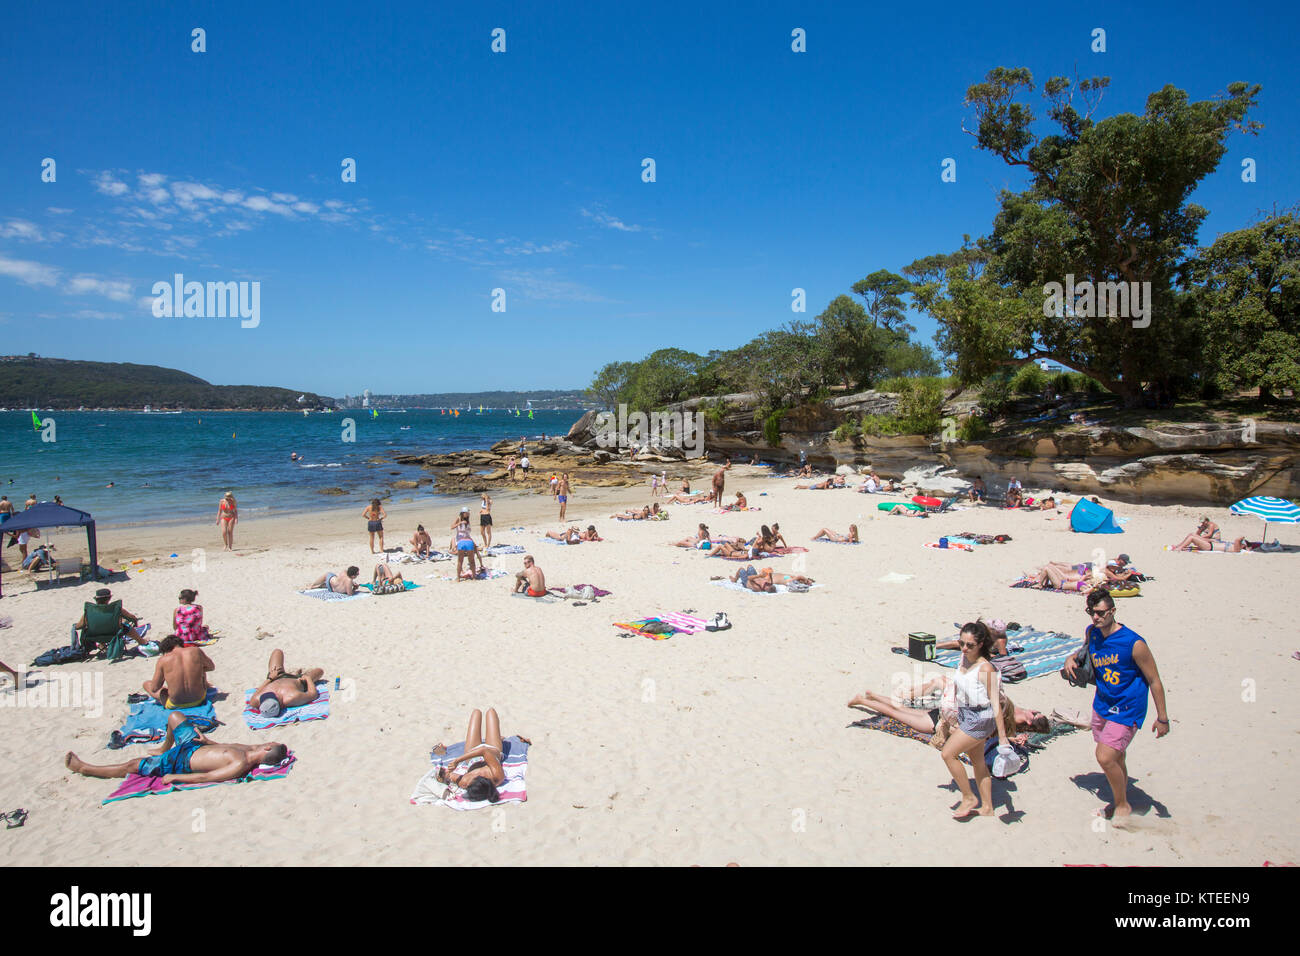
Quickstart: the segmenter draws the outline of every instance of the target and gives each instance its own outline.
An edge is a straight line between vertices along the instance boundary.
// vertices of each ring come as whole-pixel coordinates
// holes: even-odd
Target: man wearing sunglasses
[[[1105,588],[1092,591],[1087,598],[1087,606],[1092,622],[1087,631],[1085,648],[1092,661],[1096,677],[1096,688],[1091,725],[1096,748],[1096,758],[1106,776],[1113,795],[1113,803],[1102,811],[1116,827],[1126,827],[1132,812],[1127,797],[1126,750],[1145,720],[1148,692],[1154,700],[1158,716],[1152,728],[1158,739],[1170,731],[1163,686],[1153,657],[1144,639],[1115,620],[1115,603]],[[1064,667],[1067,677],[1073,678],[1076,666],[1073,656]]]

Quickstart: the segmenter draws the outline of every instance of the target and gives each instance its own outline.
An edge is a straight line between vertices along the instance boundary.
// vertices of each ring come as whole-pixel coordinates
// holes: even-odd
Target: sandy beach
[[[445,580],[454,563],[401,565],[418,591],[329,604],[294,593],[326,570],[373,565],[359,509],[240,522],[234,553],[223,553],[215,524],[100,530],[101,563],[114,567],[144,559],[113,594],[164,635],[180,588],[193,588],[220,640],[206,649],[216,663],[218,741],[281,740],[299,759],[287,779],[101,804],[116,783],[77,776],[63,766],[67,750],[98,764],[144,755],[143,744],[114,752],[104,747],[155,664],[144,658],[63,667],[102,676],[103,713],[88,717],[85,707],[14,707],[9,679],[0,684],[0,809],[28,808],[26,827],[0,832],[0,860],[7,865],[124,865],[170,861],[209,865],[534,864],[602,865],[771,864],[1257,865],[1300,858],[1300,840],[1288,821],[1300,772],[1291,753],[1300,704],[1286,689],[1300,665],[1291,598],[1298,554],[1194,554],[1166,552],[1208,512],[1230,537],[1261,532],[1260,522],[1213,509],[1108,502],[1126,522],[1124,535],[1073,535],[1066,514],[974,507],[922,520],[880,514],[876,497],[845,491],[801,491],[761,469],[737,465],[727,477],[761,512],[716,514],[709,505],[673,506],[666,522],[614,522],[610,513],[650,501],[649,489],[573,489],[569,521],[596,525],[606,541],[572,548],[537,539],[560,526],[550,495],[497,496],[494,541],[529,548],[552,586],[593,583],[614,593],[584,607],[510,597],[519,554],[488,559],[511,577],[470,583]],[[1100,772],[1087,730],[1056,739],[1032,758],[1029,772],[995,784],[997,817],[953,822],[957,792],[937,752],[919,743],[847,725],[868,715],[845,704],[865,688],[888,694],[895,676],[939,672],[889,651],[914,630],[951,638],[954,622],[999,617],[1083,637],[1083,598],[1007,587],[1021,572],[1049,560],[1092,561],[1126,551],[1154,581],[1119,606],[1118,619],[1148,640],[1167,690],[1173,733],[1157,742],[1148,723],[1128,753],[1136,824],[1126,833],[1096,823]],[[467,813],[408,803],[435,743],[461,740],[470,709],[496,706],[505,732],[531,738],[527,802]],[[738,565],[669,546],[703,521],[717,534],[746,534],[772,522],[809,553],[760,563],[811,575],[820,585],[806,594],[763,595],[725,590],[708,580]],[[262,733],[244,727],[240,706],[276,646],[292,667],[318,666],[350,683],[327,719]],[[20,669],[42,651],[64,643],[95,582],[36,591],[26,573],[5,574],[0,613],[14,622],[0,633],[0,660]],[[707,619],[725,610],[733,628],[654,641],[614,629],[613,622],[688,609]],[[419,521],[442,549],[460,501],[389,505],[387,545],[404,546]],[[1090,708],[1091,695],[1052,674],[1007,688],[1017,706]],[[961,531],[1011,535],[1012,541],[964,552],[926,549],[922,543]],[[858,547],[808,541],[823,526],[844,532],[852,521],[862,529]],[[85,540],[69,529],[55,539],[64,554],[80,553]],[[1291,527],[1272,526],[1269,537],[1296,544]]]

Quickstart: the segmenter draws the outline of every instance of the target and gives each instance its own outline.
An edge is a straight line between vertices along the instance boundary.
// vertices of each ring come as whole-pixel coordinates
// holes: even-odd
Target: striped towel
[[[1026,667],[1027,679],[1031,679],[1060,671],[1066,659],[1078,649],[1080,641],[1067,634],[1023,629],[1015,632],[1008,632],[1008,645],[1022,647],[1013,656]],[[936,653],[934,663],[944,667],[957,667],[961,660],[960,650],[943,650]]]
[[[373,596],[367,591],[359,591],[351,595],[346,595],[323,588],[315,589],[300,590],[297,593],[303,596],[329,602],[347,601],[359,598],[367,598]]]
[[[726,580],[711,582],[719,587],[751,594],[765,595],[790,593],[790,589],[785,584],[779,584],[775,586],[776,588],[775,592],[763,592],[753,591],[737,582]],[[809,589],[821,587],[821,584],[812,584]]]
[[[706,620],[683,613],[675,612],[666,612],[653,617],[625,622],[615,622],[613,626],[645,636],[655,640],[663,640],[678,633],[693,634],[705,631],[707,624]],[[644,626],[652,622],[666,623],[674,629],[672,633],[656,633],[643,631]]]
[[[316,687],[320,695],[316,700],[304,705],[286,708],[277,718],[264,717],[253,705],[252,696],[256,689],[246,690],[245,707],[243,713],[246,724],[252,729],[257,730],[299,722],[324,719],[329,716],[329,697],[328,682],[317,682]]]
[[[464,742],[448,746],[446,753],[441,755],[430,754],[434,766],[417,783],[409,802],[418,805],[444,805],[456,810],[474,810],[494,806],[488,801],[471,802],[462,794],[444,800],[447,785],[436,780],[437,770],[465,752]],[[505,773],[505,780],[498,789],[500,798],[499,803],[512,802],[527,802],[526,775],[529,745],[516,736],[503,739],[502,767]]]
[[[296,762],[296,758],[291,751],[284,761],[276,767],[270,768],[258,767],[243,777],[218,784],[172,784],[164,783],[161,777],[143,776],[131,772],[127,777],[108,798],[101,802],[105,804],[134,797],[165,794],[177,790],[191,790],[226,784],[236,784],[250,782],[262,782],[286,777]]]
[[[212,730],[218,723],[213,705],[213,701],[218,693],[215,689],[209,689],[204,702],[191,708],[169,710],[152,699],[131,704],[129,714],[120,732],[123,745],[156,741],[160,741],[164,738],[169,717],[173,713],[180,713],[189,718],[203,731]]]

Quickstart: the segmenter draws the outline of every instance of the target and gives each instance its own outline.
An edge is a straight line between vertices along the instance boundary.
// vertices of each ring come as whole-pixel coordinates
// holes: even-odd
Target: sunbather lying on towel
[[[919,510],[907,507],[903,504],[898,504],[884,513],[891,515],[899,515],[907,517],[912,516],[926,516],[925,510]]]
[[[610,516],[612,520],[646,520],[661,513],[661,508],[658,501],[641,509],[630,509]]]
[[[395,584],[405,588],[405,582],[403,577],[400,572],[396,570],[386,563],[377,563],[372,576],[372,588],[387,583]]]
[[[677,504],[695,504],[709,502],[713,500],[713,494],[711,491],[698,493],[693,495],[685,493],[679,493],[668,497],[666,502]]]
[[[811,540],[825,539],[832,542],[841,543],[858,543],[860,539],[857,524],[850,524],[848,535],[842,535],[825,528],[821,529],[818,533],[813,536]]]
[[[563,542],[568,545],[575,545],[587,542],[597,542],[603,540],[598,535],[593,525],[589,525],[586,531],[582,531],[576,526],[572,526],[563,532],[547,532],[546,537]]]
[[[517,573],[513,593],[525,592],[529,597],[544,597],[548,593],[543,572],[535,563],[532,555],[525,555],[523,559],[523,571]]]
[[[1217,551],[1231,553],[1237,553],[1246,548],[1246,540],[1244,536],[1229,542],[1192,533],[1170,549],[1176,551],[1198,550],[1207,551]]]
[[[215,783],[242,778],[260,765],[278,765],[286,758],[288,751],[284,744],[272,741],[255,745],[218,743],[211,740],[183,714],[175,713],[169,716],[167,731],[161,746],[148,756],[112,765],[89,765],[69,751],[65,757],[65,764],[72,772],[100,779],[125,778],[131,773],[162,778],[163,783],[188,784]]]
[[[144,691],[158,703],[168,709],[178,709],[192,707],[204,703],[207,698],[208,684],[206,674],[214,670],[215,665],[202,648],[195,646],[185,646],[180,637],[169,635],[159,642],[160,653],[156,661],[154,675],[142,684]]]
[[[735,558],[753,558],[757,552],[753,544],[742,539],[730,540],[716,539],[711,542],[711,547],[708,551],[708,557]]]
[[[476,709],[471,713],[462,755],[440,768],[436,776],[437,780],[448,785],[448,796],[463,795],[469,801],[487,801],[495,804],[499,799],[498,788],[505,780],[505,771],[501,764],[503,742],[498,715],[494,708],[488,708],[485,715]],[[440,743],[433,748],[433,754],[446,753],[446,746]],[[531,743],[527,738],[519,737],[525,743]]]
[[[1059,562],[1052,562],[1039,569],[1027,573],[1026,577],[1033,578],[1033,587],[1075,591],[1086,593],[1096,586],[1103,584],[1105,579],[1104,573],[1097,571],[1088,563],[1070,566]]]
[[[322,668],[300,669],[290,672],[285,669],[283,650],[275,649],[270,655],[266,679],[252,694],[251,703],[264,717],[277,718],[286,708],[306,705],[317,699],[319,695],[315,683],[322,679],[324,672]]]
[[[816,582],[808,576],[775,572],[770,568],[764,568],[758,571],[751,565],[737,571],[728,579],[735,583],[739,583],[750,590],[757,592],[774,592],[777,585],[788,585],[793,581],[810,587]]]
[[[834,475],[808,485],[795,485],[795,490],[822,490],[832,488],[843,488],[846,484],[844,476],[840,475]]]
[[[945,738],[949,730],[956,725],[956,712],[952,702],[954,686],[949,678],[937,676],[918,687],[914,687],[911,692],[912,699],[921,699],[942,688],[944,693],[940,708],[926,710],[902,705],[889,698],[867,690],[852,699],[847,706],[870,710],[896,720],[921,733],[937,734]],[[1028,740],[1028,733],[1050,733],[1050,719],[1039,711],[1016,707],[1004,693],[1000,700],[1006,725],[1015,727],[1018,735],[1009,737],[1012,742],[1023,746]],[[941,735],[940,727],[946,728]]]
[[[696,534],[671,544],[676,547],[695,549],[706,549],[704,545],[711,542],[709,530],[706,524],[700,523]]]
[[[993,642],[993,652],[995,656],[1005,655],[1007,651],[1007,624],[1000,619],[995,619],[986,625]],[[936,642],[936,650],[956,650],[960,648],[960,640],[955,640]]]
[[[359,567],[350,565],[343,573],[337,573],[327,572],[310,584],[307,589],[318,589],[323,588],[334,593],[349,595],[356,593],[357,589],[356,578],[359,574]]]

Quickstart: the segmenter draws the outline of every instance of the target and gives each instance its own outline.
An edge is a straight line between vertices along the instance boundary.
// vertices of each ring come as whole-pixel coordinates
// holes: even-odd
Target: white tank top
[[[958,669],[952,680],[955,687],[955,701],[959,710],[972,711],[981,716],[992,716],[992,705],[986,688],[979,674],[980,664],[978,663],[964,672]]]

